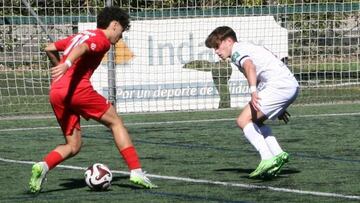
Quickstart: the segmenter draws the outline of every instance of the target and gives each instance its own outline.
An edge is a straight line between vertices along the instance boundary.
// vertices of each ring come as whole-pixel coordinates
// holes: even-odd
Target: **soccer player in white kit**
[[[245,42],[238,42],[236,35],[232,28],[226,26],[222,26],[215,29],[207,38],[205,43],[208,48],[213,48],[218,56],[224,60],[230,58],[232,63],[243,73],[247,80],[250,88],[251,96],[251,100],[243,109],[237,119],[237,124],[243,131],[245,136],[259,153],[261,157],[261,161],[257,168],[249,175],[250,178],[267,177],[272,177],[277,175],[282,167],[289,159],[289,154],[283,151],[276,139],[273,135],[270,127],[264,124],[264,120],[278,118],[287,124],[289,115],[286,110],[289,105],[296,99],[299,91],[299,85],[287,66],[270,51],[264,47]]]

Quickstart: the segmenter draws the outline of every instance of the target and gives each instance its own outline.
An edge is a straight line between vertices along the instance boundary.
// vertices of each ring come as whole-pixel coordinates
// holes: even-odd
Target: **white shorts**
[[[260,111],[265,115],[266,115],[268,119],[274,120],[275,119],[285,111],[290,104],[294,102],[297,96],[299,91],[299,87],[281,88],[277,88],[269,86],[267,86],[258,92],[258,96],[260,97],[259,103],[260,107]]]

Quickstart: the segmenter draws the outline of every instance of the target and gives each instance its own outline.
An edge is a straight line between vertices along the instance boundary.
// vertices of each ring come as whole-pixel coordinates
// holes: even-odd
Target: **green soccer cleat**
[[[266,160],[262,160],[256,169],[256,170],[251,173],[250,173],[249,177],[251,178],[255,178],[263,176],[265,173],[273,168],[277,165],[277,162],[276,157],[274,157]]]
[[[46,176],[46,170],[42,164],[40,163],[35,163],[32,168],[32,173],[29,184],[29,191],[32,193],[38,193],[41,191],[43,182],[45,180]]]
[[[140,171],[142,170],[134,169],[136,170],[132,170],[130,176],[130,181],[133,183],[141,186],[148,189],[156,188],[158,187],[154,184],[146,177],[145,172]]]
[[[277,165],[273,168],[268,171],[267,170],[267,175],[270,176],[276,176],[280,173],[281,169],[284,165],[285,163],[289,162],[289,154],[287,152],[283,152],[281,153],[275,157],[277,162]]]

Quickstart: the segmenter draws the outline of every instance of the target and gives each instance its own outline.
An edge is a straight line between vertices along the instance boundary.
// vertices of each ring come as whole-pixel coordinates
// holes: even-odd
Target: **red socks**
[[[121,154],[123,158],[128,166],[129,170],[138,169],[136,168],[141,168],[141,166],[136,150],[133,146],[130,146],[120,151]],[[56,151],[54,150],[45,156],[44,160],[48,166],[49,170],[53,169],[56,166],[64,160],[64,158]]]
[[[53,169],[53,168],[64,160],[63,157],[56,151],[54,150],[52,151],[48,154],[46,156],[44,159],[44,160],[48,166],[49,170]]]
[[[129,170],[138,169],[136,168],[141,168],[141,165],[135,148],[133,147],[135,146],[131,146],[121,150],[120,152],[123,158],[128,166]]]

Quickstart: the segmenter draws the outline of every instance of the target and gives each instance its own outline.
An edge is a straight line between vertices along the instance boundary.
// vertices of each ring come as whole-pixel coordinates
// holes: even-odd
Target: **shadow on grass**
[[[220,172],[226,172],[241,173],[247,173],[247,174],[251,173],[254,169],[250,169],[236,168],[225,168],[221,169],[217,169],[213,171]]]
[[[44,190],[40,193],[49,193],[61,191],[72,190],[87,187],[84,178],[80,178],[74,179],[75,178],[71,178],[67,179],[62,179],[63,183],[59,184],[62,188],[51,190]],[[121,176],[119,177],[113,177],[112,184],[112,185],[109,190],[111,190],[111,187],[116,187],[114,186],[123,187],[134,189],[137,189],[138,187],[128,184],[121,184],[115,182],[120,182],[120,180],[124,180],[124,179],[128,180],[129,177],[127,176]],[[89,189],[88,187],[88,191],[91,191],[90,187]],[[46,184],[45,187],[46,189]],[[102,191],[105,192],[107,191]]]
[[[225,168],[221,169],[217,169],[213,171],[220,172],[227,172],[234,173],[245,174],[240,177],[245,178],[252,179],[267,180],[271,180],[275,178],[282,178],[284,174],[285,175],[287,175],[299,173],[302,171],[295,169],[285,169],[281,170],[280,174],[278,176],[274,177],[265,177],[253,178],[249,178],[249,176],[248,175],[256,169],[252,169],[234,168]]]
[[[217,169],[213,171],[221,172],[225,172],[242,173],[250,173],[255,170],[255,168],[253,169],[237,168],[225,168],[221,169]],[[281,170],[281,174],[292,174],[298,173],[302,172],[296,169],[292,169],[288,168],[289,169],[283,169]]]

